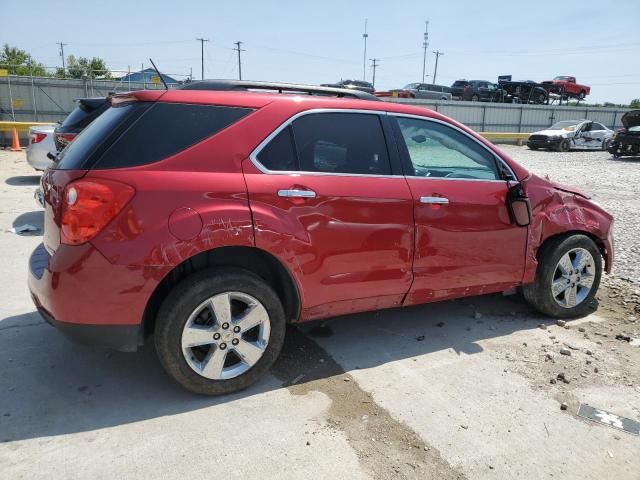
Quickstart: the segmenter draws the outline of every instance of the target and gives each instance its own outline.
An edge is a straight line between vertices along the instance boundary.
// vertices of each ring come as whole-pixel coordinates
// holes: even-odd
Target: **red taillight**
[[[34,132],[30,134],[30,144],[36,144],[40,142],[46,138],[47,134],[44,133]]]
[[[135,192],[134,188],[128,185],[106,179],[83,179],[70,183],[64,190],[62,213],[62,230],[61,241],[66,244],[75,245],[85,243],[94,237],[120,212],[133,196]]]
[[[56,138],[58,142],[65,146],[74,140],[77,135],[76,133],[56,133]]]

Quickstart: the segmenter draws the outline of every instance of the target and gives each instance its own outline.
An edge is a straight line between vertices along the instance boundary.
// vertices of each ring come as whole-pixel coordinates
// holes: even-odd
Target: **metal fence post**
[[[487,106],[483,104],[482,124],[481,129],[484,133],[486,127],[485,126],[486,112]]]
[[[524,108],[524,104],[521,104],[520,111],[520,115],[518,127],[518,133],[521,133],[522,131],[522,125]]]
[[[31,86],[33,105],[33,109],[35,120],[36,121],[38,121],[37,102],[36,103],[35,87],[33,75],[33,70],[31,66],[30,68],[30,74]]]
[[[12,121],[16,122],[15,116],[13,100],[12,94],[11,83],[10,79],[11,75],[8,75],[7,78],[8,87],[10,104],[12,117]]]
[[[615,110],[611,113],[613,113],[613,117],[611,125],[611,129],[615,129],[616,123],[617,113]]]

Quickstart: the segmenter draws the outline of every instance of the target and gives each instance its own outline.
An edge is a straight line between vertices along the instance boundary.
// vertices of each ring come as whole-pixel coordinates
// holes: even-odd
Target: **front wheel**
[[[543,314],[559,318],[567,318],[583,316],[591,312],[592,302],[598,289],[601,277],[602,267],[602,259],[597,246],[592,239],[584,235],[577,234],[548,240],[540,249],[538,255],[538,265],[534,283],[522,287],[527,301]]]
[[[278,357],[284,341],[286,321],[282,305],[276,293],[259,277],[247,271],[223,268],[203,270],[187,277],[172,290],[162,304],[157,317],[155,332],[155,344],[159,359],[168,374],[181,385],[192,392],[205,395],[215,395],[235,392],[251,385],[267,372]]]
[[[569,139],[564,139],[558,144],[557,149],[560,152],[568,152],[570,149],[570,143]]]

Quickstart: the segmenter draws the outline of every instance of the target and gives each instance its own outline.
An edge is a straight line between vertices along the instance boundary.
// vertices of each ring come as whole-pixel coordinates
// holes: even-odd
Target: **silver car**
[[[451,100],[452,96],[450,88],[445,86],[421,83],[412,83],[405,86],[402,90],[409,92],[416,98],[445,100]]]
[[[29,144],[26,150],[26,158],[28,163],[36,170],[44,171],[52,164],[52,160],[46,154],[51,153],[56,154],[56,147],[54,141],[54,126],[33,126],[29,128]]]

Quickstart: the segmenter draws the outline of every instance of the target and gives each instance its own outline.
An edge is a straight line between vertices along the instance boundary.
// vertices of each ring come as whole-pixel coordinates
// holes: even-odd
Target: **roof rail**
[[[354,98],[364,100],[381,101],[378,97],[366,92],[356,90],[344,89],[329,87],[322,87],[310,85],[281,83],[247,81],[235,80],[202,80],[200,81],[193,81],[185,84],[178,89],[183,90],[204,90],[227,91],[242,91],[259,90],[276,91],[279,93],[297,93],[311,95],[319,95]]]

